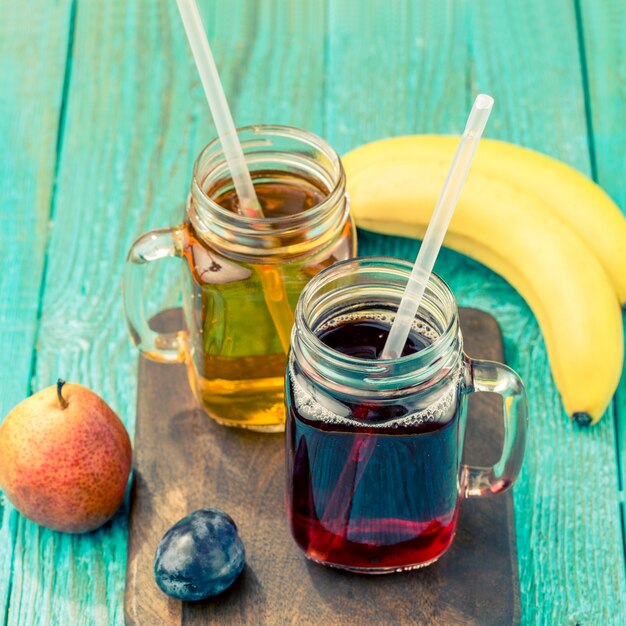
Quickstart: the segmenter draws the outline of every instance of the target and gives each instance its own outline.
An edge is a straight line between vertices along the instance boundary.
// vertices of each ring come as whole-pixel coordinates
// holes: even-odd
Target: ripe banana
[[[446,245],[485,264],[508,280],[527,301],[537,318],[543,333],[555,380],[567,413],[582,423],[598,421],[607,407],[618,384],[623,362],[623,332],[620,306],[615,288],[596,254],[564,218],[568,207],[558,210],[540,194],[538,187],[529,191],[520,179],[512,180],[500,174],[499,164],[472,168],[445,240]],[[424,234],[453,156],[456,142],[451,140],[451,151],[421,149],[427,138],[418,137],[385,140],[356,149],[343,158],[352,213],[358,226],[376,232],[421,238]],[[605,212],[594,205],[587,208],[595,220],[602,221]],[[553,173],[550,185],[567,186],[572,178],[562,181]],[[534,165],[525,162],[524,167],[529,176],[546,164]],[[499,158],[495,145],[488,160]],[[626,238],[624,234],[620,250],[626,249]],[[604,240],[614,235],[604,233]],[[504,144],[482,140],[500,146]]]
[[[621,304],[626,303],[626,220],[620,210],[602,188],[573,168],[553,158],[523,147],[495,140],[482,139],[471,167],[472,177],[479,171],[488,177],[508,181],[514,191],[518,189],[528,196],[538,196],[554,215],[567,224],[585,241],[603,265],[613,284]],[[370,166],[372,162],[386,163],[390,166],[397,161],[405,163],[414,159],[430,159],[442,163],[439,178],[442,185],[459,141],[459,137],[439,135],[417,135],[386,139],[368,144],[351,152],[349,157],[352,168],[357,169]],[[419,175],[414,170],[412,178]]]

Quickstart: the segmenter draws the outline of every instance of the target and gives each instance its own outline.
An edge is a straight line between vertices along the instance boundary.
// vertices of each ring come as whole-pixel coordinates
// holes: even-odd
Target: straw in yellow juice
[[[237,135],[234,123],[195,0],[177,0],[178,6],[201,80],[225,154],[243,215],[256,218],[264,218],[263,212],[258,200]],[[262,283],[265,300],[285,353],[289,350],[289,339],[293,322],[293,313],[289,305],[283,279],[278,268],[269,269],[266,265],[257,270]]]

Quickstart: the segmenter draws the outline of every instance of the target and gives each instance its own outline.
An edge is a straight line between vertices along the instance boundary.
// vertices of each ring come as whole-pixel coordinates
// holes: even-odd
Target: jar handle
[[[515,481],[520,470],[523,459],[528,418],[526,392],[521,379],[513,370],[505,365],[491,361],[475,360],[465,357],[465,367],[471,382],[465,392],[490,392],[499,394],[503,401],[504,437],[503,448],[500,460],[492,467],[476,467],[463,464],[461,473],[460,492],[463,497],[474,497],[501,493],[510,487]]]
[[[168,257],[182,257],[187,228],[183,225],[176,227],[156,229],[141,235],[132,245],[128,253],[123,276],[123,301],[127,325],[132,341],[144,355],[155,361],[167,363],[182,362],[183,358],[178,339],[178,332],[158,333],[151,329],[146,318],[144,298],[144,288],[145,264]]]

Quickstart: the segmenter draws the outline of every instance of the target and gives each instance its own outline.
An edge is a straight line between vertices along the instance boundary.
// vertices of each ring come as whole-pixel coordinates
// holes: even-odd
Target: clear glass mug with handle
[[[464,354],[456,302],[446,283],[433,273],[413,325],[408,347],[399,359],[378,360],[412,268],[411,263],[391,258],[365,258],[341,262],[317,275],[305,288],[297,306],[286,384],[287,429],[286,435],[287,513],[294,540],[309,558],[323,564],[364,573],[382,573],[419,568],[434,562],[449,548],[456,531],[459,504],[462,499],[502,493],[515,482],[523,459],[527,421],[527,399],[520,376],[504,364],[472,359]],[[492,467],[472,467],[461,463],[469,393],[494,392],[502,397],[505,436],[500,460]]]
[[[211,141],[196,159],[184,222],[178,226],[150,231],[137,239],[128,254],[124,277],[124,308],[131,337],[142,353],[158,362],[186,362],[190,385],[201,406],[219,423],[264,431],[281,431],[284,427],[284,372],[295,306],[302,288],[315,274],[337,261],[356,256],[356,239],[345,188],[345,176],[338,154],[323,140],[310,132],[290,127],[259,125],[237,130],[257,194],[266,213],[263,220],[238,214],[236,196],[219,140]],[[184,327],[173,333],[159,333],[150,328],[144,308],[144,277],[146,264],[167,257],[181,257]]]

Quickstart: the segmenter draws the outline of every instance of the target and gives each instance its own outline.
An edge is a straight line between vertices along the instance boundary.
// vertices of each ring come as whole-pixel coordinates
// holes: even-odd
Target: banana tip
[[[577,412],[572,415],[573,421],[580,426],[589,426],[593,422],[592,417],[588,413],[584,412]]]

